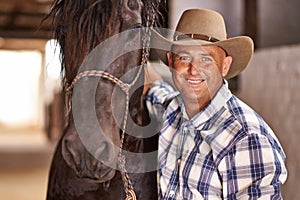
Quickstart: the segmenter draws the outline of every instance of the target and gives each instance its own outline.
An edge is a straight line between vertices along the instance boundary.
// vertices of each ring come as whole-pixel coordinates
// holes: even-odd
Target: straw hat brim
[[[247,36],[239,36],[220,41],[216,42],[211,42],[203,40],[190,39],[186,39],[175,41],[170,40],[164,37],[159,33],[156,30],[152,29],[151,40],[151,47],[154,47],[161,61],[168,65],[166,53],[171,50],[173,45],[191,46],[210,46],[214,45],[219,47],[226,51],[227,55],[232,56],[232,63],[229,71],[225,79],[229,79],[234,77],[243,71],[247,66],[253,54],[254,48],[253,42],[251,38]]]

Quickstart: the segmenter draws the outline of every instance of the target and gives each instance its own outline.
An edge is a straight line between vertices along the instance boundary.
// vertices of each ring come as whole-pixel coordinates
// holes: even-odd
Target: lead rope
[[[126,199],[124,200],[135,200],[137,199],[131,182],[127,171],[125,166],[126,164],[125,156],[122,153],[122,149],[124,141],[125,135],[125,131],[128,113],[129,111],[129,92],[125,92],[126,94],[126,106],[125,115],[123,121],[123,129],[121,137],[121,142],[119,154],[118,159],[119,157],[119,167],[121,170],[121,176],[123,181],[125,193],[126,193]],[[143,37],[143,38],[142,59],[141,64],[142,67],[146,66],[150,53],[150,46],[151,30],[153,27],[155,20],[155,16],[153,10],[150,10],[147,16],[147,20],[145,30],[145,37]],[[138,77],[137,75],[136,77],[133,81],[129,86],[129,88],[137,81]],[[140,69],[139,72],[140,74]]]
[[[66,92],[71,95],[72,94],[72,90],[75,85],[78,81],[84,77],[100,77],[111,81],[120,87],[123,92],[125,93],[126,97],[125,112],[123,122],[121,138],[120,150],[118,156],[118,164],[120,171],[123,183],[126,196],[125,200],[135,200],[137,199],[131,182],[127,171],[125,165],[126,167],[126,159],[122,152],[123,145],[125,137],[125,131],[127,122],[127,118],[129,113],[129,91],[131,87],[135,84],[139,77],[141,73],[143,67],[147,65],[147,63],[150,53],[150,46],[151,30],[153,27],[155,20],[155,16],[152,4],[151,8],[147,14],[147,18],[146,25],[144,33],[144,37],[142,39],[142,45],[143,43],[142,51],[142,55],[141,66],[138,71],[136,76],[133,81],[129,84],[122,81],[116,77],[112,75],[107,72],[100,70],[89,70],[81,72],[75,77],[70,85],[66,88]]]

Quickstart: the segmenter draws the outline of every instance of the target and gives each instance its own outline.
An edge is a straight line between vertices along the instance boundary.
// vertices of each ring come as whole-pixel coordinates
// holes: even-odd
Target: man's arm
[[[280,187],[285,181],[287,177],[287,172],[284,163],[284,159],[274,145],[272,145],[266,137],[260,134],[249,134],[247,137],[238,142],[223,159],[219,166],[223,182],[223,191],[224,199],[282,199],[280,191]]]
[[[179,93],[175,91],[174,90],[170,85],[165,82],[160,80],[161,81],[155,81],[148,90],[145,94],[144,96],[146,103],[147,108],[152,118],[156,119],[158,121],[162,121],[163,117],[163,115],[169,104]]]

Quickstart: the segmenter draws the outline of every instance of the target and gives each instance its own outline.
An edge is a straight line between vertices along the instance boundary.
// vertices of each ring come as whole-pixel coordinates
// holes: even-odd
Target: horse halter
[[[72,91],[76,83],[81,79],[85,77],[100,77],[109,80],[121,88],[121,90],[126,94],[125,112],[123,120],[121,139],[120,150],[118,154],[118,165],[121,171],[120,171],[123,183],[126,196],[126,200],[137,200],[136,195],[127,171],[125,167],[126,161],[125,157],[122,153],[122,151],[125,135],[125,131],[127,122],[127,118],[129,113],[129,102],[130,98],[129,95],[129,91],[131,88],[137,81],[142,71],[142,68],[147,65],[147,62],[149,58],[150,52],[150,46],[151,30],[155,22],[155,14],[152,6],[147,14],[147,18],[145,30],[142,39],[142,55],[141,66],[138,71],[136,76],[131,83],[125,83],[116,77],[107,72],[100,70],[89,70],[81,72],[75,77],[70,85],[66,88],[66,92],[70,95],[72,94]]]

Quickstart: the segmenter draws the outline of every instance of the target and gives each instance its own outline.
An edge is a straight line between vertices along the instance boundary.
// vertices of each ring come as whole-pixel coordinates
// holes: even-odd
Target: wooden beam
[[[8,38],[23,39],[52,39],[53,37],[53,35],[51,31],[49,30],[41,30],[31,29],[27,29],[11,30],[4,30],[0,28],[0,38]]]
[[[46,39],[24,39],[6,38],[0,38],[0,49],[3,50],[38,50],[42,52],[46,51],[45,50],[45,47],[48,40]]]
[[[244,10],[245,8],[244,23],[244,33],[252,38],[254,42],[255,46],[255,48],[258,48],[259,46],[259,39],[258,20],[258,5],[257,0],[244,0],[245,4]]]

